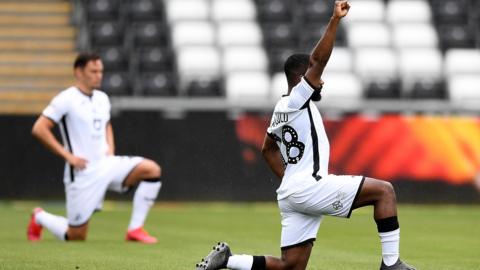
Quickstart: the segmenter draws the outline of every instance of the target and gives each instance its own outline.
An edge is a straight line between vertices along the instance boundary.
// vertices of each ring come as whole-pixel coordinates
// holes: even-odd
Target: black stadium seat
[[[108,22],[99,22],[90,24],[91,41],[94,48],[108,45],[117,46],[123,44],[123,40],[124,32],[122,28],[119,23],[110,21]]]
[[[287,47],[294,48],[298,46],[299,39],[298,36],[298,29],[293,25],[289,23],[267,23],[262,26],[265,42],[268,48],[281,47]]]
[[[187,88],[187,94],[190,96],[206,96],[210,97],[215,96],[220,96],[221,94],[221,84],[219,80],[208,78],[198,78],[190,82]]]
[[[131,32],[134,36],[134,41],[135,47],[148,46],[164,46],[168,44],[168,33],[164,25],[158,23],[152,22],[146,23],[134,23],[132,26]]]
[[[139,66],[138,67],[140,72],[151,71],[165,71],[172,70],[173,66],[172,64],[173,58],[172,56],[173,52],[169,49],[158,47],[154,47],[150,48],[142,48],[137,51],[135,56],[138,61]]]
[[[260,21],[265,22],[288,22],[292,21],[293,15],[292,2],[289,0],[260,0],[258,7],[259,17]]]
[[[475,33],[468,25],[458,24],[449,24],[445,25],[439,25],[438,28],[439,36],[442,48],[442,49],[455,48],[470,48],[475,46]]]
[[[129,60],[125,52],[122,47],[117,47],[114,46],[110,47],[106,47],[100,48],[96,50],[100,56],[104,65],[104,69],[111,71],[127,71],[128,69]]]
[[[332,14],[333,6],[334,1],[329,1],[307,0],[302,0],[302,9],[303,7],[302,13],[303,19],[308,22],[328,22]]]
[[[431,0],[431,4],[433,12],[434,12],[435,20],[438,23],[444,24],[445,23],[461,23],[466,24],[468,21],[468,9],[469,5],[467,0]]]
[[[163,8],[161,1],[149,0],[129,0],[127,6],[128,15],[130,20],[135,21],[146,21],[144,20],[151,21],[155,20],[157,21],[161,21],[164,19]]]
[[[146,72],[148,73],[143,73],[138,76],[137,84],[140,85],[142,94],[145,95],[168,96],[174,95],[176,91],[175,86],[175,81],[171,73],[163,72]]]
[[[128,74],[124,72],[105,72],[103,78],[101,89],[105,91],[107,94],[112,95],[129,95],[131,91],[130,90],[130,85],[129,81]]]
[[[88,0],[86,6],[86,11],[88,19],[94,21],[107,21],[118,20],[120,12],[120,0]]]

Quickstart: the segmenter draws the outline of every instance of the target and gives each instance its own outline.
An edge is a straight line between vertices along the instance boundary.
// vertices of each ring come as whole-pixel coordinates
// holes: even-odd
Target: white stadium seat
[[[283,72],[280,72],[276,73],[272,76],[270,92],[270,96],[272,101],[276,101],[282,97],[282,95],[288,94],[287,93],[288,89],[288,85],[286,77],[284,73]]]
[[[442,76],[443,66],[443,60],[441,52],[435,48],[425,48],[423,49],[406,49],[400,50],[399,55],[399,65],[400,71],[402,76],[407,77],[432,77],[439,78]]]
[[[464,73],[473,73],[478,75],[476,76],[480,76],[480,51],[477,49],[450,49],[446,52],[445,59],[445,71],[447,75],[457,74]]]
[[[394,24],[404,22],[431,22],[432,14],[429,3],[425,0],[391,0],[387,2],[387,13],[386,17],[387,21]]]
[[[174,47],[186,46],[191,45],[214,45],[216,41],[216,35],[215,30],[213,26],[210,22],[204,21],[183,21],[173,24],[171,29],[172,33],[172,42]]]
[[[388,48],[362,48],[364,49],[359,49],[355,52],[354,61],[354,70],[363,80],[368,81],[372,79],[381,78],[385,78],[392,79],[397,78],[398,74],[398,66],[397,59],[396,55],[392,49]]]
[[[256,18],[256,7],[252,0],[212,0],[211,6],[212,14],[212,19],[215,21],[228,21],[232,20],[237,21],[237,20],[244,21],[254,21]]]
[[[379,22],[384,21],[385,18],[386,8],[383,0],[359,0],[352,2],[353,8],[349,12],[348,16],[344,19],[346,23],[371,22]]]
[[[264,100],[268,100],[269,96],[270,83],[270,79],[268,75],[262,72],[235,72],[237,73],[232,73],[226,76],[226,96],[227,100],[235,102],[236,101],[249,101],[256,102]]]
[[[218,25],[218,38],[217,43],[219,46],[242,45],[262,45],[262,37],[263,35],[260,28],[258,24],[254,22],[226,22]]]
[[[177,52],[177,63],[179,74],[189,77],[202,76],[218,77],[220,73],[220,55],[218,51],[215,47],[207,46],[189,46],[180,48]]]
[[[438,38],[437,33],[433,25],[429,23],[400,23],[393,26],[392,42],[394,47],[399,48],[405,48],[407,47],[412,48],[434,48],[438,47]]]
[[[382,23],[356,23],[347,25],[347,38],[349,45],[353,48],[366,47],[386,47],[391,45],[391,41],[390,32],[386,24]]]
[[[325,70],[329,72],[349,72],[353,70],[352,55],[351,50],[345,47],[335,47],[333,50]]]
[[[322,91],[322,99],[327,101],[330,100],[361,100],[363,97],[363,91],[362,84],[358,77],[354,74],[350,72],[327,72],[321,76],[323,81],[324,81],[324,85]]]
[[[205,0],[167,0],[166,3],[166,15],[169,22],[175,22],[181,20],[208,20],[210,16],[210,6],[209,1]]]
[[[464,100],[480,100],[480,76],[476,75],[454,75],[448,80],[447,90],[451,100],[455,100],[459,101]]]
[[[252,47],[226,47],[223,52],[222,67],[224,73],[227,73],[239,71],[266,71],[268,67],[268,58],[264,49],[261,47],[254,46]]]

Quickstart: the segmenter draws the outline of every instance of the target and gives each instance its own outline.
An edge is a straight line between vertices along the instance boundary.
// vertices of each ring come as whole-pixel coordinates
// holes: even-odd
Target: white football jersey
[[[75,155],[88,160],[87,168],[105,157],[109,146],[108,145],[106,135],[106,128],[107,124],[110,120],[110,113],[111,105],[108,96],[103,92],[94,89],[92,96],[89,96],[80,91],[77,87],[71,87],[63,91],[53,98],[49,105],[43,110],[43,115],[48,118],[59,124],[64,146],[69,151]],[[66,163],[65,170],[65,181],[74,181],[74,173],[70,165]]]
[[[285,165],[285,173],[280,186],[277,190],[277,197],[279,200],[288,196],[301,188],[314,184],[324,176],[328,175],[329,149],[329,142],[324,127],[322,118],[315,104],[311,101],[311,97],[315,90],[303,77],[300,83],[293,88],[290,95],[282,97],[276,104],[267,134],[277,142]]]

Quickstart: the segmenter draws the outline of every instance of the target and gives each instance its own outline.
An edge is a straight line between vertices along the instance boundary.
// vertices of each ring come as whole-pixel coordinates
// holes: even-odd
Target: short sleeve
[[[300,109],[309,101],[315,90],[306,80],[303,76],[301,80],[294,88],[293,88],[289,96],[289,98],[288,107],[292,109]]]
[[[63,116],[67,113],[69,107],[68,104],[68,100],[67,95],[63,94],[65,93],[60,93],[60,94],[53,98],[49,105],[45,108],[42,114],[48,118],[58,123]]]

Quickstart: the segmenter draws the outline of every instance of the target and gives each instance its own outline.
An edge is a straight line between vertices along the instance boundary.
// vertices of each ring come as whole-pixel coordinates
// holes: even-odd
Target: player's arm
[[[262,154],[264,158],[273,172],[281,179],[283,177],[285,169],[281,156],[280,150],[278,146],[275,141],[267,135],[266,134],[265,137],[264,142],[262,148]]]
[[[115,145],[114,140],[113,127],[110,121],[107,125],[106,128],[106,135],[107,143],[109,147],[108,152],[107,150],[107,155],[114,155],[115,153]]]
[[[318,43],[317,43],[310,56],[310,65],[305,75],[305,76],[309,83],[313,85],[316,88],[320,88],[322,83],[321,76],[329,59],[332,52],[336,36],[337,28],[341,18],[347,15],[349,10],[350,6],[347,1],[335,1],[334,11],[332,16],[328,24],[325,32],[323,36]]]
[[[85,169],[87,161],[84,159],[75,156],[64,148],[62,144],[57,140],[52,131],[56,123],[46,117],[42,115],[37,119],[32,129],[32,135],[36,138],[46,147],[55,154],[61,157],[77,169]]]

